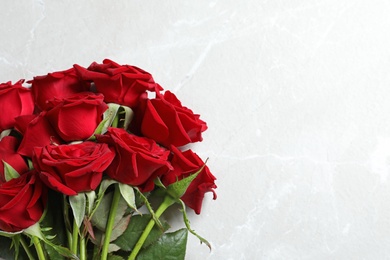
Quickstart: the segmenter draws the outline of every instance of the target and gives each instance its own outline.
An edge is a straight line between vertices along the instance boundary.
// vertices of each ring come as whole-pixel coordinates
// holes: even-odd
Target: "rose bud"
[[[86,69],[76,64],[74,67],[82,79],[88,81],[93,82],[98,92],[103,94],[106,102],[116,103],[130,107],[136,106],[141,95],[143,95],[147,91],[154,91],[163,90],[154,81],[151,74],[137,67],[128,65],[120,65],[110,60],[107,59],[103,60],[103,64],[93,63]]]
[[[171,148],[173,156],[170,162],[173,168],[174,169],[165,174],[161,176],[162,183],[166,186],[191,175],[197,172],[204,164],[197,154],[189,150],[183,152],[176,148],[172,146]],[[214,184],[216,179],[211,173],[208,167],[204,166],[203,170],[199,173],[197,177],[193,180],[183,196],[181,198],[185,204],[194,210],[196,214],[200,214],[204,195],[207,192],[213,192],[213,199],[215,200],[217,196],[214,190],[218,187]]]
[[[97,139],[99,143],[106,143],[114,148],[117,156],[114,159],[111,165],[107,168],[106,173],[113,179],[126,184],[140,187],[147,183],[156,171],[163,167],[171,168],[167,160],[170,152],[164,148],[160,147],[152,140],[148,138],[140,137],[130,134],[123,129],[115,128],[109,128],[107,133],[104,135],[97,135]],[[149,191],[154,187],[149,185],[147,189],[142,191]]]
[[[33,164],[39,173],[40,177],[48,187],[66,195],[76,195],[81,192],[95,190],[101,181],[103,171],[107,168],[114,158],[115,154],[106,144],[101,144],[87,141],[82,143],[69,145],[50,145],[43,147],[37,147],[34,149]]]
[[[0,183],[0,230],[8,232],[17,232],[27,228],[39,221],[42,215],[46,204],[47,196],[47,191],[46,189],[34,171],[30,171],[17,178],[12,179],[9,181],[4,183]]]
[[[1,113],[0,120],[0,133],[4,130],[13,128],[15,123],[15,118],[22,115],[28,115],[33,113],[34,109],[34,105],[31,90],[22,86],[23,81],[25,80],[21,80],[13,84],[10,82],[0,84],[0,109]]]

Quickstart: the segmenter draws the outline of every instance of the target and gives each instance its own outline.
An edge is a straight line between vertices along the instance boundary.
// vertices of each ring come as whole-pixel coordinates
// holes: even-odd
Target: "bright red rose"
[[[37,176],[35,171],[30,171],[16,178],[4,183],[0,183],[0,230],[8,232],[17,232],[27,228],[39,221],[43,213],[46,204],[47,194],[47,190]]]
[[[160,147],[151,139],[140,137],[130,134],[123,129],[115,128],[109,128],[107,133],[104,135],[98,135],[97,138],[98,142],[102,143],[106,143],[115,148],[116,155],[111,165],[107,168],[106,173],[113,179],[123,183],[135,186],[142,186],[146,184],[156,171],[163,167],[171,167],[167,161],[170,152],[164,148]],[[150,191],[153,187],[151,184],[146,187],[141,187],[143,191]]]
[[[49,73],[44,76],[36,76],[28,83],[32,83],[32,91],[34,96],[34,100],[36,104],[41,110],[45,110],[48,105],[47,101],[56,98],[60,99],[65,98],[73,94],[81,92],[88,91],[89,87],[80,80],[75,72],[74,68],[63,71]]]
[[[19,144],[19,140],[15,137],[11,136],[4,136],[0,141],[0,184],[6,182],[4,174],[4,162],[8,163],[11,166],[20,174],[21,174],[28,171],[28,167],[25,161],[21,155],[16,152],[17,149]]]
[[[189,150],[182,152],[177,148],[172,146],[173,157],[170,161],[173,169],[161,177],[162,182],[166,186],[197,172],[204,164],[197,154]],[[206,165],[196,178],[192,181],[190,185],[181,199],[185,202],[185,204],[194,210],[196,214],[200,214],[204,195],[207,192],[213,192],[213,199],[216,199],[216,194],[214,189],[218,187],[214,184],[216,179],[211,173],[208,167]]]
[[[157,142],[167,147],[171,145],[177,146],[182,146],[193,142],[202,141],[201,133],[207,129],[206,123],[199,118],[199,115],[195,114],[189,109],[181,105],[181,103],[173,93],[167,91],[162,95],[158,93],[155,99],[147,99],[144,104],[140,107],[140,113],[142,118],[141,127],[141,131],[142,135],[153,139]]]
[[[82,79],[93,82],[98,92],[103,94],[106,102],[116,103],[130,107],[135,107],[138,103],[139,97],[148,91],[157,91],[163,89],[155,83],[151,74],[137,67],[128,65],[120,65],[110,60],[106,59],[103,60],[103,64],[93,63],[86,69],[76,64],[74,67]]]
[[[34,105],[31,90],[22,86],[23,81],[25,80],[21,80],[13,84],[10,82],[0,84],[0,109],[1,113],[0,120],[0,133],[4,130],[13,128],[15,122],[14,118],[21,115],[25,115],[32,114],[34,110]]]
[[[80,140],[84,140],[91,137],[97,127],[101,121],[103,113],[108,107],[103,101],[104,97],[100,94],[95,94],[91,92],[82,92],[63,99],[54,99],[49,102],[49,110],[47,112],[46,117],[52,126],[63,140],[68,142]]]
[[[54,129],[50,124],[46,117],[46,111],[43,111],[37,116],[33,119],[29,116],[23,116],[16,119],[17,123],[16,128],[24,136],[18,149],[18,153],[28,157],[32,157],[33,153],[34,147],[42,147],[54,143],[59,144],[63,142]]]
[[[35,153],[33,157],[33,163],[41,178],[47,186],[57,191],[66,195],[76,195],[81,192],[95,190],[101,181],[103,171],[107,168],[114,158],[115,154],[106,144],[101,144],[87,141],[79,144],[67,145],[51,145],[43,147],[37,147],[34,149]]]

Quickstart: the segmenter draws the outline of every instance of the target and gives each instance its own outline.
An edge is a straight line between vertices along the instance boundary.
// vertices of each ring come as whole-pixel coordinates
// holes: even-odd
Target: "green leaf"
[[[109,256],[108,254],[108,260],[123,260],[125,259],[121,256],[115,255],[110,254]]]
[[[12,239],[8,238],[9,237],[0,236],[0,259],[16,259],[16,255],[14,250],[11,249],[12,243]],[[20,260],[28,260],[28,258],[24,251],[25,250],[20,250],[20,252],[17,259]]]
[[[62,201],[63,203],[63,198],[62,194],[49,190],[48,202],[46,207],[47,209],[45,216],[40,223],[41,229],[47,240],[49,240],[56,245],[65,246],[67,241],[65,225],[64,221],[63,208]],[[50,259],[64,259],[64,257],[51,246],[45,243],[44,242],[44,246],[48,255]]]
[[[96,197],[96,195],[95,191],[88,191],[90,192],[85,192],[85,197],[86,195],[87,201],[88,215],[92,213],[93,208]]]
[[[130,222],[130,220],[131,216],[129,215],[124,217],[115,225],[111,234],[110,241],[111,242],[115,240],[121,235],[125,232]]]
[[[52,242],[45,237],[41,230],[39,223],[37,223],[24,230],[24,234],[25,233],[31,236],[35,236],[37,237],[45,243],[50,246],[56,251],[60,254],[66,257],[73,259],[78,259],[78,257],[72,253],[69,249],[62,246],[57,245]]]
[[[119,221],[119,222],[113,229],[110,239],[110,242],[113,242],[115,240],[125,232],[127,228],[130,221],[131,216],[129,215],[124,217]],[[104,241],[103,242],[104,238],[105,231],[97,230],[95,232],[95,238],[91,241],[96,245],[102,246]],[[109,247],[109,252],[113,252],[112,249],[115,247],[111,245],[111,251]],[[119,250],[120,248],[116,249]]]
[[[127,202],[128,206],[138,212],[135,201],[135,195],[133,187],[132,187],[129,185],[121,183],[119,183],[119,186],[120,192],[125,201]]]
[[[4,171],[5,179],[7,182],[11,180],[12,179],[20,177],[19,173],[9,164],[3,160],[4,167]]]
[[[203,169],[205,166],[204,164],[198,171],[193,174],[192,174],[189,176],[171,184],[167,187],[167,193],[173,197],[175,199],[180,199],[184,194],[191,183],[199,174]]]
[[[92,216],[91,221],[92,225],[98,229],[102,231],[105,231],[108,218],[111,206],[111,202],[113,197],[113,192],[108,192],[110,193],[105,194],[101,200],[100,204],[96,210],[95,214]],[[118,225],[118,224],[123,217],[126,211],[127,207],[127,202],[121,197],[118,204],[117,213],[115,217],[114,224],[114,226]]]
[[[103,120],[100,123],[96,129],[94,134],[103,134],[106,132],[107,132],[108,127],[111,126],[117,114],[120,107],[120,105],[113,103],[108,103],[108,109],[104,112],[103,116]]]
[[[162,236],[158,241],[144,250],[140,251],[138,255],[137,260],[148,260],[152,259],[167,260],[184,260],[185,258],[188,233],[187,229],[183,228],[171,233],[167,233]]]
[[[79,258],[71,252],[68,248],[61,246],[56,245],[51,242],[48,240],[44,240],[44,242],[50,246],[57,252],[61,255],[65,257],[78,260]]]
[[[92,211],[89,215],[89,219],[91,219],[95,213],[99,206],[105,194],[105,192],[109,186],[118,182],[112,179],[103,179],[100,185],[98,193],[97,198],[95,201],[95,205],[93,207]]]
[[[73,196],[69,196],[69,202],[73,213],[74,219],[78,227],[80,228],[84,218],[86,210],[86,196],[84,193],[80,193],[78,194]]]
[[[125,231],[118,239],[114,241],[114,244],[118,245],[122,250],[127,251],[131,251],[134,247],[144,230],[151,218],[151,214],[146,214],[142,215],[135,215],[131,217],[129,225]],[[162,225],[163,225],[163,229],[161,229],[155,225],[151,231],[148,237],[142,247],[146,247],[153,243],[170,227],[165,221]]]

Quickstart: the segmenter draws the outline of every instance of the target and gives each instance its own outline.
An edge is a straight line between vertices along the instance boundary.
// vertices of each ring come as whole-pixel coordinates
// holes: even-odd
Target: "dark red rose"
[[[10,82],[0,84],[0,109],[1,113],[0,120],[0,133],[4,130],[13,128],[15,122],[14,118],[21,115],[25,115],[32,114],[34,110],[34,104],[32,96],[31,90],[22,86],[23,81],[25,80],[21,80],[13,84]]]
[[[103,94],[105,98],[105,102],[109,103],[110,102],[132,107],[136,106],[138,103],[139,97],[148,91],[154,91],[163,90],[154,81],[151,74],[137,67],[128,65],[120,65],[110,60],[107,59],[103,60],[103,64],[93,63],[86,69],[76,64],[74,67],[82,79],[95,83],[96,91]]]
[[[115,128],[109,128],[107,133],[104,135],[98,135],[97,138],[98,142],[102,143],[106,143],[115,148],[116,155],[111,165],[107,168],[106,172],[111,178],[120,182],[134,186],[141,186],[146,184],[156,171],[163,167],[171,167],[167,161],[169,155],[169,151],[159,146],[151,139],[140,137],[130,134],[123,129]],[[153,187],[151,184],[146,187],[142,187],[144,191],[150,191]]]
[[[197,172],[204,164],[197,154],[189,150],[182,152],[175,147],[171,147],[173,155],[171,162],[173,169],[161,177],[162,182],[166,186]],[[218,187],[214,184],[216,179],[211,173],[208,167],[206,165],[196,178],[192,181],[190,185],[181,199],[185,202],[185,204],[194,210],[196,214],[200,214],[204,195],[207,192],[213,192],[213,199],[216,199],[216,194],[214,189]]]
[[[45,187],[37,176],[35,171],[30,171],[16,178],[4,183],[0,183],[0,230],[8,232],[17,232],[27,228],[39,221],[43,213],[46,203],[47,195]]]
[[[15,137],[11,136],[4,136],[0,141],[0,184],[6,182],[4,172],[4,162],[8,163],[11,166],[20,174],[21,174],[28,171],[28,167],[25,161],[21,155],[16,152],[17,149],[19,144],[19,140]]]
[[[33,119],[29,116],[23,116],[16,119],[17,122],[16,127],[21,133],[24,136],[18,149],[18,153],[28,157],[32,157],[33,153],[34,147],[42,147],[54,143],[59,144],[63,142],[54,129],[50,124],[46,117],[46,111],[43,111],[37,116]]]
[[[81,92],[88,91],[89,87],[80,80],[77,75],[74,68],[72,68],[67,70],[50,73],[44,76],[36,76],[28,83],[32,83],[32,91],[34,96],[34,100],[36,104],[41,110],[45,110],[48,106],[47,101],[56,98],[61,99],[73,94]]]
[[[172,92],[167,91],[162,95],[158,93],[155,99],[147,99],[145,104],[140,107],[142,120],[141,125],[141,131],[142,135],[153,139],[157,142],[167,147],[171,145],[177,146],[182,146],[193,142],[202,141],[201,133],[207,129],[206,123],[199,118],[199,115],[195,114],[189,109],[181,105],[181,103]]]
[[[103,101],[104,97],[100,94],[95,94],[91,92],[83,92],[68,97],[61,100],[54,99],[49,102],[49,106],[50,110],[47,111],[46,117],[52,126],[63,140],[68,142],[87,139],[92,135],[99,124],[101,122],[103,113],[108,107]]]
[[[33,163],[41,178],[47,186],[57,191],[66,195],[76,195],[81,192],[95,190],[101,181],[103,171],[107,168],[114,158],[115,154],[106,144],[101,144],[87,141],[82,143],[69,145],[51,145],[43,147],[36,147],[34,150]]]

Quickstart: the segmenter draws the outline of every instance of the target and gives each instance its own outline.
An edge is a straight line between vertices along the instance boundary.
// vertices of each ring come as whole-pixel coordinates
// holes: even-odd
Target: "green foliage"
[[[171,184],[166,188],[168,194],[174,198],[175,199],[180,199],[186,191],[189,186],[193,180],[197,177],[202,170],[203,170],[204,166],[202,166],[198,171],[191,175],[178,181]]]
[[[122,197],[127,203],[130,208],[136,211],[137,211],[137,207],[136,206],[134,189],[129,185],[125,184],[119,183],[119,187]]]
[[[108,219],[111,206],[111,204],[113,196],[113,192],[107,192],[103,197],[94,215],[92,216],[91,221],[93,225],[93,226],[102,231],[105,231],[106,227],[106,224]],[[118,225],[119,222],[123,217],[126,211],[127,207],[127,202],[122,198],[120,198],[118,207],[114,223],[114,226]]]
[[[20,177],[19,173],[9,164],[3,160],[4,168],[4,173],[5,179],[7,182],[11,180],[12,179]]]
[[[185,258],[186,248],[188,233],[187,229],[183,228],[171,233],[166,233],[152,245],[143,250],[141,250],[136,260],[151,260],[149,259],[158,260],[184,260]]]
[[[50,190],[48,198],[47,211],[44,217],[40,223],[41,229],[48,240],[50,240],[53,244],[65,247],[67,246],[66,239],[65,227],[64,222],[64,217],[62,213],[62,196],[55,192]],[[50,259],[65,259],[56,249],[44,242],[44,246]]]
[[[12,239],[9,238],[4,236],[0,236],[0,259],[15,259],[16,255],[15,256],[16,252],[15,251],[11,249]],[[27,260],[28,258],[24,251],[25,250],[20,250],[19,254],[17,259],[23,260]]]
[[[142,215],[133,215],[128,226],[124,233],[116,240],[115,239],[114,244],[118,245],[121,249],[127,251],[131,251],[135,245],[151,218],[151,214],[146,214]],[[154,226],[143,246],[146,247],[156,241],[163,233],[165,231],[169,228],[169,225],[165,222],[161,225],[163,225],[163,229],[161,229],[157,226]]]
[[[69,202],[72,209],[74,219],[78,227],[80,228],[84,218],[86,210],[87,199],[84,193],[80,193],[78,194],[73,196],[69,196]]]

